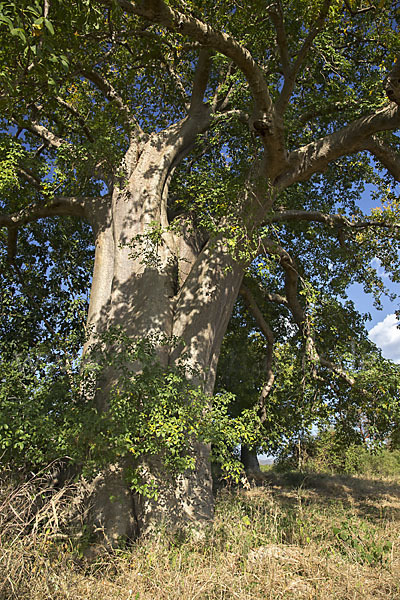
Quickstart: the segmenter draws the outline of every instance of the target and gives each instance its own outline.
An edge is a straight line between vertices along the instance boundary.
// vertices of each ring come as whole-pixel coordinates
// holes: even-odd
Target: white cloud
[[[389,275],[384,269],[381,265],[381,262],[379,258],[375,257],[371,262],[370,265],[375,269],[376,269],[378,276],[382,277],[384,279],[389,279]]]
[[[397,328],[398,320],[395,314],[390,314],[385,317],[385,319],[373,327],[369,332],[370,339],[382,350],[382,354],[385,358],[393,360],[396,363],[400,364],[400,329]]]

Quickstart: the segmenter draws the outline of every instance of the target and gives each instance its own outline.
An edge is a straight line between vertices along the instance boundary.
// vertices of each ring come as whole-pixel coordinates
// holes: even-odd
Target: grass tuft
[[[264,485],[245,491],[221,491],[217,499],[215,520],[203,539],[163,534],[137,541],[132,547],[99,556],[91,563],[83,557],[78,543],[61,536],[64,504],[70,497],[67,489],[58,497],[49,491],[47,478],[19,486],[2,485],[0,503],[0,600],[155,600],[234,600],[292,599],[345,600],[400,599],[400,486],[397,480],[311,474],[303,476],[266,473]],[[39,501],[39,517],[33,519]],[[43,488],[38,500],[38,482]]]

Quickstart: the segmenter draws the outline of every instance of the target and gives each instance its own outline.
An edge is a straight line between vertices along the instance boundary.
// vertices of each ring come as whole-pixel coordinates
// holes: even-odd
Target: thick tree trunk
[[[177,338],[182,342],[174,347],[160,346],[158,358],[166,368],[181,360],[188,368],[188,377],[210,395],[213,391],[216,367],[221,344],[242,279],[242,269],[232,258],[219,238],[202,246],[193,231],[183,223],[179,233],[168,230],[166,205],[167,183],[177,158],[197,131],[186,131],[184,122],[179,127],[149,137],[138,156],[127,165],[127,177],[123,188],[115,188],[111,202],[105,200],[101,215],[97,210],[92,218],[96,235],[96,253],[88,321],[92,342],[97,334],[111,327],[120,326],[133,341],[153,334]],[[175,478],[167,475],[159,456],[144,457],[140,468],[158,485],[158,501],[132,495],[124,482],[124,464],[112,465],[94,480],[91,500],[93,525],[103,531],[109,544],[116,545],[121,538],[130,538],[163,524],[169,527],[199,526],[213,518],[213,501],[209,446],[197,440],[192,448],[196,458],[196,468]],[[103,376],[103,382],[96,398],[99,411],[108,410],[108,393],[118,376],[111,367]],[[162,234],[157,244],[152,243],[148,234],[156,223]],[[140,370],[140,364],[129,365],[133,372]]]
[[[253,476],[257,476],[261,471],[259,463],[257,456],[257,452],[256,449],[251,449],[247,446],[243,444],[241,447],[241,461],[244,467],[247,476],[250,478]]]

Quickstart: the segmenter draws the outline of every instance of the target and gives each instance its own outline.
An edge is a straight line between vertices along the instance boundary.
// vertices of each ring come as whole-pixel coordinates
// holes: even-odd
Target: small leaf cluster
[[[376,566],[380,564],[388,564],[392,550],[392,542],[388,541],[382,541],[377,539],[377,530],[369,523],[354,523],[350,520],[343,520],[340,525],[332,527],[332,531],[335,537],[335,545],[341,554],[352,556],[356,561],[362,564],[366,563],[372,566]]]
[[[130,340],[122,330],[114,329],[100,336],[80,365],[76,362],[72,364],[65,359],[51,362],[45,352],[40,353],[39,348],[31,350],[29,357],[18,357],[2,362],[0,377],[0,450],[3,459],[16,468],[36,470],[52,460],[67,457],[87,475],[93,475],[101,467],[116,461],[125,460],[129,466],[127,477],[132,488],[143,495],[154,496],[158,492],[153,482],[144,480],[140,464],[142,458],[156,456],[160,458],[164,469],[172,476],[195,468],[196,460],[195,446],[198,441],[214,445],[213,459],[220,464],[224,477],[238,481],[242,473],[242,467],[231,451],[240,443],[252,444],[257,436],[258,419],[255,411],[249,410],[233,420],[227,408],[232,401],[232,394],[220,393],[213,398],[205,395],[196,379],[200,375],[182,364],[165,368],[159,361],[158,352],[162,345],[173,342],[150,336],[134,341]],[[104,378],[113,382],[107,391],[107,410],[99,408],[98,397]]]

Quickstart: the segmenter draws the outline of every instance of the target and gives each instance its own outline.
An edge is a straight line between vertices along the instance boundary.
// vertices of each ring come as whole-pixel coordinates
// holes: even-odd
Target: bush
[[[376,476],[395,477],[400,475],[400,450],[390,450],[386,448],[369,448],[364,444],[347,442],[334,430],[321,431],[317,436],[307,436],[294,446],[288,448],[280,454],[276,462],[276,468],[281,471],[296,469],[312,472],[338,474],[353,474],[369,476]]]

